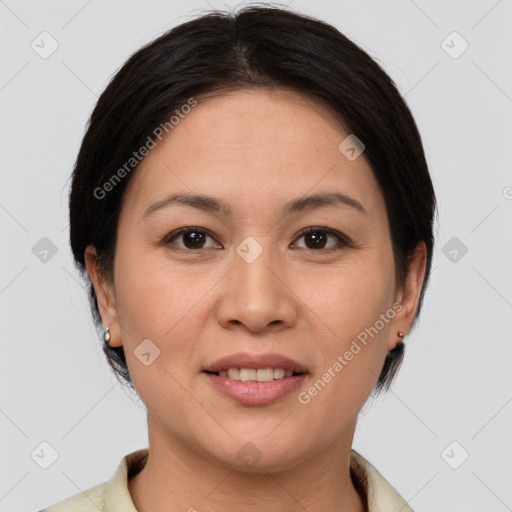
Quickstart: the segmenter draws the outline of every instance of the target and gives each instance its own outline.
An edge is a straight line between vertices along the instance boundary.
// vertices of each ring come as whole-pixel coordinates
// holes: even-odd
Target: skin
[[[147,408],[150,454],[147,466],[128,485],[137,510],[201,511],[364,511],[364,506],[349,477],[349,457],[358,414],[374,387],[388,351],[398,344],[397,330],[407,333],[412,325],[425,272],[426,251],[424,243],[419,244],[404,288],[395,287],[394,263],[384,199],[364,154],[351,162],[337,148],[349,133],[321,104],[288,90],[236,90],[198,98],[199,104],[142,160],[125,192],[119,221],[113,279],[104,278],[99,268],[94,247],[86,248],[87,269],[96,291],[104,325],[110,327],[112,347],[123,345],[134,386]],[[269,405],[244,406],[218,391],[201,370],[219,358],[239,351],[254,354],[277,352],[300,362],[310,371],[300,389]],[[297,393],[308,389],[349,348],[353,340],[397,302],[403,308],[306,406],[298,402]],[[141,220],[148,206],[174,192],[210,194],[231,205],[231,216],[176,205],[161,209]],[[282,216],[278,211],[284,202],[308,194],[337,191],[360,201],[367,214],[341,204]],[[318,226],[338,231],[352,241],[345,246],[331,233],[318,248],[310,235],[298,235],[301,229]],[[254,237],[264,252],[249,264],[235,250],[247,236]],[[143,339],[151,339],[161,354],[147,367],[133,353]],[[236,455],[247,442],[252,442],[263,457],[249,468]],[[169,242],[169,234],[186,226],[199,226],[210,234],[199,243],[185,233]]]

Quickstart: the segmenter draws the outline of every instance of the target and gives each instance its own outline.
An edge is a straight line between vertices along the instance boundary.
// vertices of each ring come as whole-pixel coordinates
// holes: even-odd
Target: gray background
[[[418,512],[511,511],[512,389],[510,320],[512,311],[512,187],[511,158],[512,72],[512,1],[374,1],[294,0],[290,7],[330,22],[367,51],[390,73],[409,105],[421,131],[439,203],[433,271],[420,322],[406,339],[407,359],[391,392],[377,400],[370,400],[361,415],[353,446],[376,466]],[[2,234],[0,275],[1,339],[0,429],[2,433],[0,465],[0,511],[35,511],[110,478],[124,454],[147,445],[144,405],[121,387],[108,369],[90,315],[83,285],[74,269],[68,242],[67,183],[89,114],[111,76],[133,51],[168,29],[210,8],[238,5],[214,1],[88,1],[46,2],[6,0],[0,3],[1,73],[0,77],[1,153],[0,225]],[[38,452],[45,441],[58,452],[58,459],[45,470],[33,452]],[[39,52],[51,49],[52,40],[43,31],[58,43],[57,51],[45,59],[30,46],[34,40]],[[456,30],[470,46],[459,56],[465,42],[451,33]]]

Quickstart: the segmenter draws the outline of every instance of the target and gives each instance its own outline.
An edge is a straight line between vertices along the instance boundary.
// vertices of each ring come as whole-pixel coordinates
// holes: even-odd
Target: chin
[[[296,465],[301,458],[300,454],[295,451],[297,446],[304,447],[304,438],[299,442],[294,442],[289,436],[286,443],[275,439],[271,440],[262,436],[257,439],[251,440],[245,435],[241,438],[234,438],[229,440],[224,452],[220,453],[210,453],[211,456],[231,470],[234,471],[256,473],[264,473],[284,471]]]

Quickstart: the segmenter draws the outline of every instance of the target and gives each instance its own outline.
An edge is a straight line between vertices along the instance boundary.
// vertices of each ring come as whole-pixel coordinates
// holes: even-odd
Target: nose
[[[278,256],[267,246],[259,256],[253,261],[247,260],[235,252],[233,265],[222,285],[220,301],[217,310],[218,321],[224,327],[229,329],[236,325],[242,325],[251,332],[276,331],[292,326],[296,322],[297,312],[297,305],[289,272],[283,267],[284,263],[278,261]]]

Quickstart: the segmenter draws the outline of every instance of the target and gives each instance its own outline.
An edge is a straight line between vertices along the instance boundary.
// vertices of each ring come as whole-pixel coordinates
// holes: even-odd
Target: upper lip
[[[270,353],[258,355],[253,355],[246,353],[236,353],[219,359],[213,363],[203,368],[203,371],[216,372],[233,368],[249,368],[253,369],[270,368],[281,368],[285,370],[291,370],[297,373],[308,373],[307,369],[302,365],[296,361],[280,354],[274,353]]]

